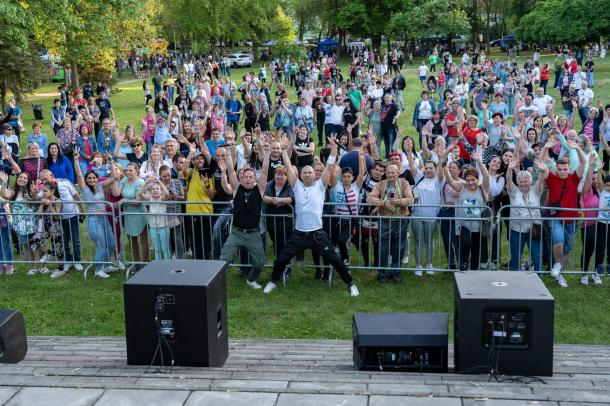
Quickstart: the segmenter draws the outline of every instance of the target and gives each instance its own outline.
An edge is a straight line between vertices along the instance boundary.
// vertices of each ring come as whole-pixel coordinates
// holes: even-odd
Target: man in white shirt
[[[582,88],[578,92],[578,102],[579,112],[580,118],[583,124],[587,119],[589,114],[589,110],[594,97],[594,92],[588,87],[588,83],[584,80],[582,83]]]
[[[539,87],[536,91],[536,96],[531,103],[536,106],[538,110],[538,114],[544,118],[547,114],[547,106],[553,106],[555,102],[551,96],[544,94],[544,89]]]
[[[336,253],[332,243],[322,227],[322,215],[326,188],[330,182],[331,173],[330,169],[332,165],[326,166],[320,179],[316,181],[314,169],[310,166],[304,166],[301,171],[301,179],[298,179],[292,167],[287,151],[289,143],[284,135],[282,142],[282,156],[288,172],[288,181],[294,190],[295,200],[295,210],[296,218],[295,229],[274,262],[271,280],[264,289],[264,293],[269,293],[276,287],[276,283],[280,280],[281,274],[294,256],[308,248],[319,253],[325,261],[333,265],[344,282],[349,286],[351,296],[358,296],[359,292],[355,284],[347,266]]]
[[[339,95],[334,95],[331,104],[325,103],[323,105],[325,112],[325,133],[329,136],[333,136],[330,134],[335,134],[336,137],[342,132],[343,128],[342,121],[343,123],[343,112],[345,108],[342,102],[343,97]]]

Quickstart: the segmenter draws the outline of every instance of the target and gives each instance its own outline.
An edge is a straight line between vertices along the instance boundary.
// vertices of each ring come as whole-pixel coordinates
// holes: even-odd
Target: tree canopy
[[[518,37],[522,40],[528,42],[556,44],[560,43],[579,44],[594,40],[599,40],[601,36],[607,37],[610,32],[610,8],[607,0],[545,0],[537,3],[533,11],[521,18],[517,33]]]

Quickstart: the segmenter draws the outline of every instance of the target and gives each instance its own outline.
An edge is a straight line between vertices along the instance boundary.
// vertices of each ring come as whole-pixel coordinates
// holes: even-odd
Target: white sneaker
[[[357,285],[351,285],[350,288],[350,293],[352,297],[356,297],[359,296],[359,292],[356,286]]]
[[[581,284],[586,286],[587,284],[588,286],[588,275],[584,275],[582,276],[581,277],[581,281],[580,279]]]
[[[426,274],[430,275],[434,275],[434,271],[433,270],[434,268],[432,264],[430,262],[427,266]]]
[[[106,273],[112,273],[117,271],[119,269],[114,267],[109,265],[110,266],[107,266],[102,270]]]
[[[557,279],[558,284],[563,288],[567,288],[568,286],[566,279],[563,276],[559,275]]]
[[[600,277],[597,273],[595,273],[592,275],[592,279],[595,285],[602,285],[603,283]]]
[[[121,261],[119,259],[116,264],[119,270],[124,271],[126,268],[125,264]]]
[[[74,265],[74,267],[77,271],[81,271],[81,273],[84,269],[83,266],[79,263],[78,263]]]
[[[33,268],[31,269],[27,272],[28,277],[29,276],[31,276],[36,274],[40,271],[36,268]]]
[[[265,287],[263,291],[266,294],[271,292],[276,287],[275,283],[271,282],[268,282],[268,283]]]
[[[50,273],[50,270],[48,268],[44,267],[37,271],[41,274],[42,274],[46,275]]]
[[[53,272],[50,276],[50,278],[58,278],[63,276],[69,271],[65,268],[62,270],[57,270]]]
[[[45,254],[40,258],[39,262],[42,263],[43,263],[47,262],[48,258],[48,256],[49,255]]]
[[[556,278],[560,275],[561,269],[561,264],[559,263],[555,263],[552,268],[551,271],[551,275]]]
[[[403,256],[402,263],[403,264],[408,264],[410,260],[410,259],[408,255],[404,257]]]
[[[423,268],[421,264],[418,264],[416,268],[415,275],[416,276],[423,276]]]
[[[110,277],[104,270],[103,270],[99,270],[95,272],[94,276],[101,277],[99,278],[106,279]]]
[[[262,288],[262,286],[255,281],[251,281],[246,280],[247,284],[254,289],[256,289],[257,290]]]
[[[64,267],[64,271],[66,271],[66,272],[70,270],[71,269],[73,265],[71,264],[65,264]]]

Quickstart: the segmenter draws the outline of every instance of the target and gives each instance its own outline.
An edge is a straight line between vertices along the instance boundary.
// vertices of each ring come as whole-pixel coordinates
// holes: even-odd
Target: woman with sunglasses
[[[114,151],[113,156],[119,160],[119,162],[123,161],[127,161],[127,164],[122,168],[125,170],[128,163],[136,163],[139,165],[141,165],[148,160],[148,155],[144,151],[144,140],[139,136],[132,137],[130,141],[132,152],[123,152],[122,148],[123,142],[125,138],[125,134],[120,134],[120,132],[117,136],[117,140]]]

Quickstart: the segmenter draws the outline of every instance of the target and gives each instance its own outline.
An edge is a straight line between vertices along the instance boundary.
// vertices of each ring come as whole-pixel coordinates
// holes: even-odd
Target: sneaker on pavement
[[[83,271],[84,269],[82,265],[83,264],[77,263],[74,266],[74,268],[78,271]]]
[[[350,294],[352,297],[356,297],[359,296],[359,292],[357,287],[355,286],[357,285],[351,285],[350,288]]]
[[[33,268],[31,269],[27,272],[28,277],[29,276],[31,276],[36,274],[40,271],[36,268]]]
[[[434,268],[432,264],[430,262],[427,266],[426,274],[430,275],[434,275]]]
[[[416,276],[423,276],[423,268],[421,264],[418,264],[416,268],[415,275]]]
[[[592,279],[595,285],[602,285],[603,283],[599,275],[600,274],[595,273],[592,275]]]
[[[4,269],[5,276],[6,275],[13,275],[14,273],[14,269],[13,265],[6,265]]]
[[[50,276],[52,278],[58,278],[63,276],[69,271],[65,268],[62,270],[57,270],[53,272]]]
[[[556,278],[560,275],[561,269],[561,264],[559,263],[555,263],[552,268],[551,271],[551,275]]]
[[[260,289],[263,287],[255,281],[250,281],[246,280],[247,284],[254,289]]]
[[[275,290],[276,284],[272,282],[268,282],[263,291],[265,293],[270,293],[274,288]]]
[[[99,270],[95,272],[94,276],[99,277],[103,279],[106,279],[110,277],[104,270]]]
[[[588,285],[588,275],[583,275],[582,277],[581,275],[581,279],[580,281],[582,285]]]
[[[39,262],[42,263],[43,263],[47,262],[48,258],[48,256],[49,255],[45,254],[40,258]]]
[[[559,275],[557,279],[558,284],[563,288],[567,288],[568,286],[566,279],[563,276]]]

